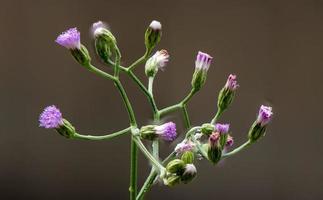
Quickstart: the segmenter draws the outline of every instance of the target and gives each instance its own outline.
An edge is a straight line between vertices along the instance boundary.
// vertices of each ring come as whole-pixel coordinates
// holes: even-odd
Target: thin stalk
[[[183,108],[184,119],[186,128],[189,129],[191,127],[191,123],[189,117],[187,109],[187,106],[185,105],[183,105],[182,110]]]
[[[124,134],[129,133],[131,128],[129,126],[128,128],[121,130],[120,131],[105,135],[99,136],[88,135],[84,135],[77,133],[76,132],[74,136],[72,137],[76,139],[93,140],[106,140],[111,139]]]
[[[126,69],[130,71],[133,70],[137,65],[141,64],[147,60],[149,55],[149,52],[146,50],[145,54],[133,63]]]
[[[241,151],[246,148],[252,144],[252,142],[250,142],[249,140],[243,144],[235,149],[228,153],[223,154],[222,157],[222,158],[226,158],[231,156]]]
[[[221,109],[218,109],[216,114],[214,118],[212,119],[211,124],[215,124],[223,112]]]
[[[176,104],[171,106],[170,106],[163,109],[159,111],[159,114],[161,117],[168,113],[172,112],[183,107],[182,106],[181,104]]]

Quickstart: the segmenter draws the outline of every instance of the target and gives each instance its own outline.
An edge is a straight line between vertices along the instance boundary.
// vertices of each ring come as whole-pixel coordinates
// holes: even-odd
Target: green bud
[[[257,121],[255,121],[253,125],[251,127],[248,133],[248,137],[250,142],[255,142],[260,138],[265,135],[266,130],[266,126],[261,126],[261,123],[257,123]]]
[[[75,134],[75,129],[70,122],[69,122],[65,119],[63,119],[63,124],[57,128],[55,129],[59,132],[58,133],[67,138],[72,138]]]
[[[220,147],[217,145],[208,145],[207,153],[208,157],[209,160],[214,164],[218,163],[220,160],[222,155],[222,151]]]
[[[181,159],[182,160],[183,160],[185,164],[190,164],[194,162],[194,153],[190,151],[186,151],[182,154]]]
[[[192,81],[191,83],[193,88],[197,91],[199,91],[205,83],[206,81],[207,75],[207,71],[196,69],[193,75]]]
[[[183,160],[177,159],[175,159],[171,161],[167,164],[166,168],[167,172],[171,173],[175,173],[179,175],[183,173],[185,166],[185,164]]]
[[[207,123],[206,123],[202,125],[201,132],[206,135],[209,136],[213,132],[215,128],[213,124]]]
[[[156,133],[155,127],[157,126],[155,125],[149,125],[141,127],[140,132],[140,137],[143,139],[149,140],[153,140],[157,138],[159,136]]]
[[[90,64],[91,60],[91,58],[88,51],[85,46],[81,45],[80,49],[77,48],[71,49],[70,50],[71,53],[78,63],[82,65],[83,66],[88,66]]]
[[[94,26],[95,26],[94,30],[95,42],[95,46],[96,52],[105,63],[108,63],[108,60],[111,58],[112,54],[113,52],[114,54],[117,50],[117,43],[116,39],[113,35],[109,30],[105,28],[105,26],[102,22],[98,22],[93,25]]]
[[[172,187],[180,183],[181,179],[181,177],[175,174],[173,174],[169,175],[165,180],[164,178],[164,184],[168,186]]]
[[[221,149],[223,150],[226,144],[228,136],[228,134],[220,134],[219,143]]]
[[[222,88],[219,94],[217,105],[219,109],[223,111],[223,110],[227,109],[232,102],[234,97],[235,92],[225,87],[223,88]]]
[[[196,177],[197,173],[196,167],[192,164],[187,164],[185,167],[185,169],[181,177],[181,181],[185,184],[186,184],[190,182]]]
[[[145,42],[146,48],[148,52],[148,56],[150,54],[152,50],[159,42],[161,38],[162,33],[161,30],[161,23],[157,21],[153,20],[147,29],[145,33]]]

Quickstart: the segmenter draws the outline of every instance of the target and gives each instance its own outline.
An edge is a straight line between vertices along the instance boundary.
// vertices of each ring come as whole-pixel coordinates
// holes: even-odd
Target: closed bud
[[[205,83],[207,76],[207,72],[213,58],[209,55],[200,51],[199,50],[195,63],[195,69],[191,83],[193,88],[197,91],[201,89],[201,88]]]
[[[162,27],[160,22],[153,20],[147,29],[145,33],[145,42],[146,48],[148,52],[148,56],[152,50],[159,42],[161,38],[162,33],[161,30]]]
[[[180,183],[181,179],[181,178],[180,176],[175,174],[172,174],[170,175],[166,178],[164,180],[164,184],[168,186],[172,187]]]
[[[272,109],[271,107],[267,107],[262,105],[260,108],[257,119],[256,120],[251,127],[249,131],[248,136],[250,142],[254,142],[258,140],[260,138],[265,135],[267,125],[270,121],[272,117],[273,113],[272,114]]]
[[[194,153],[190,151],[187,151],[183,153],[181,157],[181,160],[185,161],[184,162],[184,163],[189,164],[193,163],[194,161]]]
[[[111,57],[113,52],[114,53],[116,51],[117,45],[116,39],[113,35],[107,28],[107,27],[103,22],[99,21],[95,23],[94,23],[92,27],[93,35],[94,33],[95,42],[95,46],[96,52],[102,60],[106,63],[108,63],[108,61]]]
[[[180,175],[181,174],[183,173],[185,166],[185,164],[183,160],[179,159],[175,159],[171,161],[167,164],[166,168],[167,172],[171,173],[175,173]]]
[[[185,169],[182,175],[181,176],[181,181],[185,184],[189,183],[190,182],[196,177],[197,173],[196,167],[192,164],[186,164]]]
[[[80,49],[71,49],[70,51],[73,56],[77,62],[83,66],[88,66],[90,64],[91,60],[91,58],[88,51],[85,46],[81,45]]]
[[[211,135],[215,128],[213,124],[207,123],[206,123],[202,125],[201,132],[206,135],[208,136]]]
[[[207,151],[208,159],[214,164],[219,163],[217,162],[221,159],[222,153],[222,149],[220,145],[219,146],[219,141],[221,137],[221,135],[217,132],[215,132],[211,134],[209,138],[209,143],[207,147]]]
[[[217,105],[219,109],[223,111],[228,108],[228,107],[232,102],[235,95],[235,93],[236,89],[240,86],[237,83],[236,79],[236,75],[234,75],[230,74],[225,85],[221,90],[219,94],[218,101]]]

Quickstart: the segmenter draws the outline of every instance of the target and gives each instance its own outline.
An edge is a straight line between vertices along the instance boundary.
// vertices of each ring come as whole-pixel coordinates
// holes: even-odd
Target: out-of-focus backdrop
[[[58,135],[55,131],[38,128],[38,116],[45,106],[55,104],[80,132],[86,134],[100,134],[124,128],[128,125],[127,115],[119,95],[112,83],[90,73],[76,63],[67,50],[54,43],[58,34],[70,27],[77,27],[81,32],[82,43],[90,49],[94,62],[102,69],[109,70],[98,62],[93,52],[93,41],[90,31],[91,24],[99,20],[107,22],[116,37],[123,56],[122,65],[129,65],[144,53],[143,41],[145,29],[153,19],[162,22],[163,36],[158,49],[164,48],[170,52],[171,60],[165,71],[158,73],[154,91],[159,109],[178,102],[189,92],[196,53],[200,50],[208,53],[214,57],[205,87],[190,101],[189,110],[193,124],[198,125],[211,119],[215,112],[218,92],[231,72],[237,74],[240,87],[232,107],[221,118],[221,122],[229,122],[237,146],[245,141],[246,132],[255,118],[260,104],[273,105],[275,116],[269,127],[266,137],[248,149],[215,167],[204,161],[198,162],[198,177],[191,184],[170,188],[160,185],[154,187],[147,199],[300,199],[321,199],[323,194],[322,127],[322,104],[323,25],[323,1],[304,1],[123,1],[119,0],[63,1],[35,1],[2,0],[0,8],[0,86],[1,90],[0,135],[0,199],[96,199],[127,199],[129,178],[129,135],[109,141],[96,142],[69,140]],[[151,122],[151,112],[146,99],[130,79],[121,76],[133,104],[140,126]],[[139,168],[139,180],[140,186],[149,172],[149,164],[141,154]],[[177,122],[180,134],[184,129],[178,112],[167,119]],[[162,144],[164,155],[174,148],[174,144]],[[146,82],[142,65],[135,70],[139,77]]]

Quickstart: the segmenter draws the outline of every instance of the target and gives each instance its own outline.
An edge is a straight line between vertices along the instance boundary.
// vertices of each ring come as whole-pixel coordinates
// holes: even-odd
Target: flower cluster
[[[213,118],[200,125],[193,126],[189,117],[188,102],[205,85],[208,71],[212,62],[213,57],[206,53],[199,51],[193,64],[194,70],[191,81],[191,90],[183,100],[171,106],[161,109],[157,106],[153,93],[153,81],[159,70],[164,71],[170,57],[167,50],[163,49],[153,53],[155,48],[160,42],[162,34],[162,24],[154,19],[146,29],[144,40],[146,50],[143,56],[128,66],[121,66],[121,53],[117,44],[117,40],[104,22],[100,21],[93,23],[92,31],[96,53],[103,63],[112,67],[113,73],[106,72],[97,68],[92,64],[90,55],[86,47],[81,43],[79,31],[75,28],[71,28],[59,35],[55,41],[60,45],[68,49],[77,62],[91,72],[113,82],[120,93],[129,117],[129,126],[122,130],[102,136],[84,135],[77,133],[72,124],[63,117],[59,109],[55,105],[46,107],[39,117],[39,126],[48,129],[54,129],[61,135],[70,139],[101,140],[111,139],[127,133],[131,134],[131,184],[129,188],[131,199],[143,199],[146,192],[150,190],[153,184],[158,178],[167,186],[174,186],[181,183],[186,184],[194,180],[197,175],[196,161],[203,159],[215,165],[221,160],[231,156],[251,145],[264,136],[268,125],[272,119],[273,113],[271,107],[262,105],[259,110],[258,115],[251,126],[248,133],[248,139],[245,143],[233,150],[234,141],[229,123],[219,123],[220,116],[230,107],[239,86],[236,75],[230,74],[219,93]],[[139,89],[146,95],[153,112],[153,123],[139,125],[136,119],[136,115],[119,76],[123,72],[138,85]],[[137,147],[144,154],[152,166],[151,172],[138,194],[136,193]],[[184,134],[180,135],[182,131],[178,131],[174,122],[163,123],[165,115],[178,110],[183,113],[185,124]],[[161,140],[171,143],[178,142],[173,152],[162,161],[159,155],[159,144]],[[148,80],[147,88],[134,73],[134,68],[142,66]],[[149,144],[152,148],[146,148]]]

